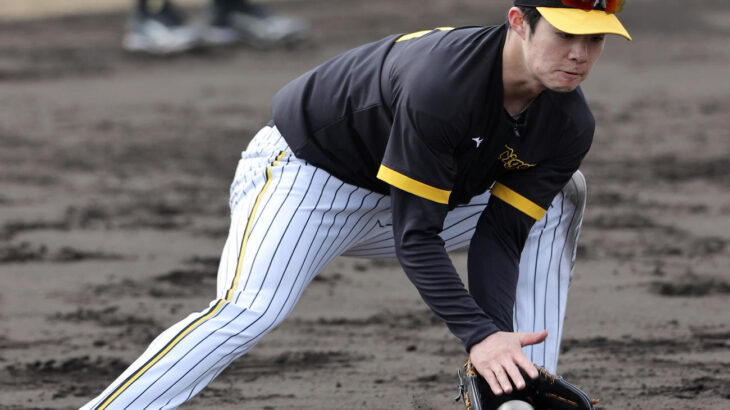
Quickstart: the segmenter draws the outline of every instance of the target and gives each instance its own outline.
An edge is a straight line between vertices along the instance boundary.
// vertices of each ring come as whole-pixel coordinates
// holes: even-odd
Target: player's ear
[[[521,9],[517,7],[512,7],[508,12],[508,22],[512,30],[524,40],[526,40],[528,36],[528,31],[529,29],[528,24]]]

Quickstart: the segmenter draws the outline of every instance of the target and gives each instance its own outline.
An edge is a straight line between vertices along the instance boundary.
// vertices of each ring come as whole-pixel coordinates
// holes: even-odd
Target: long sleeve
[[[447,205],[434,202],[411,194],[391,186],[391,195],[393,214],[393,228],[398,258],[408,278],[415,286],[424,301],[438,317],[445,321],[452,333],[462,340],[467,351],[471,347],[499,329],[465,288],[444,247],[444,243],[439,235],[448,209]]]
[[[470,244],[468,263],[469,290],[479,305],[492,319],[500,331],[513,331],[513,310],[519,271],[519,264],[521,253],[534,220],[501,200],[493,196],[478,222]]]

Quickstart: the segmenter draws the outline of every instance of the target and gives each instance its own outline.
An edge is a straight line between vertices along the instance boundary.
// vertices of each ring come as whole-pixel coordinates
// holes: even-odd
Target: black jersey
[[[564,175],[574,172],[590,146],[594,130],[594,120],[579,88],[571,93],[542,92],[516,122],[504,111],[501,54],[507,27],[468,27],[456,29],[440,29],[403,36],[391,36],[341,54],[290,83],[273,100],[273,120],[296,155],[328,171],[347,182],[387,194],[390,184],[428,199],[454,206],[484,192],[493,182],[499,181],[496,194],[538,220],[566,180]]]
[[[510,117],[503,106],[502,54],[508,26],[490,27],[443,28],[406,35],[394,35],[341,54],[291,82],[275,96],[272,108],[274,122],[297,156],[324,169],[343,180],[393,197],[394,231],[400,263],[429,306],[446,321],[453,332],[463,340],[467,348],[498,329],[511,330],[511,317],[520,253],[532,223],[541,219],[550,203],[574,173],[591,145],[595,122],[580,89],[567,93],[543,91],[517,119]],[[491,188],[492,198],[480,220],[471,245],[480,248],[478,256],[469,259],[470,297],[461,284],[437,235],[448,210]]]

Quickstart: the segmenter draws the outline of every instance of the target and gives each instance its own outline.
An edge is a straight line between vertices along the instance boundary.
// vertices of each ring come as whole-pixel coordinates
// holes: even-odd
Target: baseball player
[[[290,82],[273,98],[273,121],[258,132],[242,154],[230,192],[231,225],[218,270],[217,296],[206,309],[192,314],[163,332],[133,364],[85,408],[174,408],[194,395],[286,318],[313,277],[339,254],[376,258],[397,256],[406,274],[430,308],[463,343],[477,371],[484,376],[496,395],[525,385],[518,366],[534,379],[538,374],[533,362],[555,372],[567,294],[585,202],[585,180],[577,168],[590,148],[595,122],[579,87],[603,50],[606,33],[631,38],[614,14],[622,1],[566,0],[515,0],[505,24],[491,27],[442,28],[388,37],[343,53]],[[469,244],[467,292],[446,252]]]

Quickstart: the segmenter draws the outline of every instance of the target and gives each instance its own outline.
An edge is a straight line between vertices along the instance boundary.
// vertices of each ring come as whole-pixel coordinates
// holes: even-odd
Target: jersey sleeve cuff
[[[537,221],[541,219],[547,211],[530,200],[502,184],[498,182],[494,184],[491,190],[491,194],[506,203],[512,206]]]
[[[377,176],[377,178],[397,188],[423,198],[442,204],[448,204],[451,191],[433,187],[411,178],[391,169],[381,164]]]
[[[482,341],[492,334],[501,330],[491,322],[490,322],[481,328],[475,329],[468,337],[463,340],[463,344],[465,349],[467,353],[470,353],[471,348],[475,345]]]

